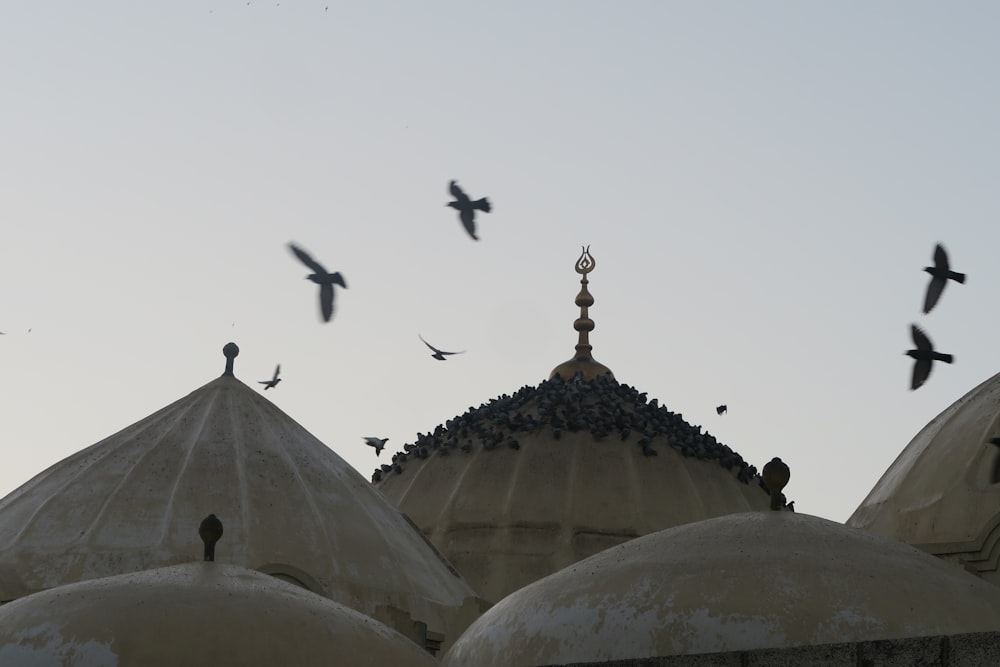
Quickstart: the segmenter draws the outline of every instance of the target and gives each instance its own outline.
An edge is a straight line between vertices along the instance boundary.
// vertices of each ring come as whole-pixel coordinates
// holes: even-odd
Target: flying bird
[[[464,227],[470,236],[475,240],[479,240],[475,232],[475,211],[480,210],[487,213],[491,211],[491,206],[486,197],[472,201],[458,185],[456,181],[452,180],[449,186],[450,193],[456,200],[445,205],[458,210],[460,219]]]
[[[926,315],[933,309],[939,299],[946,284],[949,279],[964,284],[966,275],[962,273],[955,272],[950,270],[947,253],[940,243],[935,246],[933,267],[925,267],[923,270],[932,276],[926,292],[923,311]]]
[[[281,364],[277,365],[272,379],[267,381],[259,381],[258,383],[265,385],[264,390],[276,387],[281,380],[279,377],[280,369],[280,365]]]
[[[379,456],[384,447],[386,442],[387,442],[388,438],[369,437],[364,437],[365,443],[369,446],[375,448],[376,456]]]
[[[932,343],[925,333],[915,325],[911,325],[911,335],[916,348],[903,353],[915,359],[910,390],[915,390],[924,384],[930,374],[933,361],[940,361],[951,364],[954,358],[952,354],[945,354],[934,351]]]
[[[292,243],[288,243],[289,247],[296,257],[314,272],[305,277],[320,286],[320,305],[323,321],[329,322],[333,314],[334,291],[333,286],[338,285],[344,288],[348,288],[340,272],[330,273],[307,253]]]
[[[718,415],[726,414],[727,412],[727,405],[724,404],[722,405],[717,406],[716,410]]]
[[[446,360],[445,355],[450,355],[461,354],[465,351],[459,352],[449,352],[443,351],[431,345],[418,334],[422,342],[429,348],[433,351],[432,357],[438,360]]]

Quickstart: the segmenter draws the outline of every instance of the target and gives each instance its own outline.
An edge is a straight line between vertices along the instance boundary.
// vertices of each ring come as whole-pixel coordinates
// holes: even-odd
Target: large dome
[[[717,518],[665,530],[616,546],[515,592],[489,610],[462,635],[443,660],[444,667],[511,667],[598,662],[643,658],[979,632],[1000,630],[1000,591],[977,578],[901,542],[818,518],[789,512],[753,512]]]
[[[218,666],[331,665],[432,667],[438,663],[414,643],[368,616],[265,574],[222,563],[193,563],[77,583],[31,595],[0,607],[0,665],[69,665]]]
[[[224,375],[147,418],[50,467],[0,501],[0,601],[83,580],[160,567],[201,558],[195,527],[209,512],[218,515],[226,526],[218,560],[275,575],[382,620],[399,619],[392,627],[413,627],[413,621],[422,621],[434,632],[447,634],[449,643],[479,613],[479,602],[466,583],[393,506],[340,457],[267,400],[231,375]]]
[[[850,518],[847,524],[890,536],[961,564],[1000,584],[998,569],[1000,527],[1000,448],[988,441],[1000,435],[1000,377],[999,373],[977,386],[931,421],[912,439]]]
[[[491,401],[419,437],[374,474],[379,489],[405,512],[460,572],[479,595],[494,602],[525,585],[606,548],[664,528],[730,513],[768,509],[769,500],[756,472],[737,453],[645,395],[605,374],[590,380],[565,381],[559,376]]]

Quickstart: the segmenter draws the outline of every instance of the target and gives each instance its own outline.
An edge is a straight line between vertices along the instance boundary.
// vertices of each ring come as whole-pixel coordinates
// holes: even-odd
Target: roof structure
[[[402,515],[343,459],[258,393],[231,374],[237,346],[229,344],[226,373],[158,412],[50,467],[0,501],[0,601],[84,580],[152,569],[202,558],[195,528],[209,512],[219,516],[226,528],[220,545],[219,561],[265,572],[400,627],[412,627],[415,620],[452,639],[480,613],[479,601],[467,584]]]
[[[693,654],[728,653],[725,660],[704,660],[704,664],[739,664],[737,652],[917,637],[1000,631],[1000,590],[958,568],[895,540],[812,516],[776,511],[733,514],[663,530],[606,550],[519,590],[492,607],[463,634],[442,661],[444,667],[525,667],[537,665],[594,664]],[[800,664],[793,659],[758,664]],[[817,660],[808,664],[834,664]]]
[[[756,469],[729,447],[634,387],[619,383],[607,367],[592,360],[588,334],[594,327],[587,310],[594,303],[586,288],[587,274],[595,264],[586,249],[577,264],[584,288],[576,299],[582,310],[574,328],[581,333],[574,358],[557,367],[547,381],[496,398],[417,437],[373,473],[373,483],[405,512],[462,574],[478,594],[493,602],[537,579],[610,546],[664,528],[729,513],[768,508],[770,502]]]

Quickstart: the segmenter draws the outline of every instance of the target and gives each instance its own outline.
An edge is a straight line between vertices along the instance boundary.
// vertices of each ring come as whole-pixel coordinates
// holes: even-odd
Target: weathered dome
[[[195,530],[203,517],[214,512],[226,525],[217,560],[270,573],[385,621],[397,628],[412,627],[415,620],[425,622],[430,630],[454,638],[478,613],[479,605],[471,589],[410,523],[345,461],[262,396],[230,375],[224,375],[141,421],[57,463],[0,501],[0,601],[83,580],[143,570],[200,559],[202,548]]]
[[[1000,377],[999,373],[985,381],[958,400],[931,421],[912,439],[850,518],[847,524],[893,537],[962,564],[999,584],[1000,576],[997,571],[1000,552],[996,547],[1000,537],[1000,447],[989,442],[1000,434]]]
[[[202,562],[182,565],[86,581],[40,592],[0,606],[0,665],[140,665],[151,667],[242,665],[248,666],[347,664],[351,665],[432,667],[438,663],[425,651],[392,629],[357,611],[264,574],[236,566]]]
[[[508,596],[471,625],[443,659],[443,667],[512,667],[597,662],[655,657],[990,631],[1000,630],[1000,590],[944,562],[897,541],[815,517],[788,512],[753,512],[717,518],[664,530],[612,548],[558,572]]]
[[[400,507],[463,575],[477,593],[492,602],[540,578],[615,544],[672,526],[721,515],[769,508],[769,495],[761,488],[758,474],[737,453],[640,392],[605,374],[588,381],[565,381],[559,376],[486,403],[419,437],[373,475],[379,489]]]

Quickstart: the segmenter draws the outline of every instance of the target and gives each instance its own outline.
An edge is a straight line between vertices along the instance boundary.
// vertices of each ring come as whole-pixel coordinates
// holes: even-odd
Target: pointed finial
[[[239,348],[235,343],[231,342],[225,345],[223,349],[223,353],[227,360],[224,376],[234,376],[234,359],[239,353]]]
[[[787,484],[790,478],[790,469],[780,458],[776,457],[763,466],[761,477],[764,484],[770,494],[770,510],[783,510],[786,504],[786,500],[782,490]]]
[[[613,378],[613,373],[607,367],[593,359],[591,352],[592,347],[589,343],[589,332],[593,330],[595,326],[593,320],[589,319],[588,310],[594,303],[594,298],[589,292],[587,286],[589,282],[587,276],[596,267],[596,261],[589,252],[589,246],[581,246],[582,253],[575,266],[575,271],[581,275],[581,289],[574,302],[580,309],[580,316],[574,323],[574,328],[578,333],[578,341],[574,358],[557,366],[550,374],[550,380],[558,375],[565,380],[569,380],[579,375],[584,381],[589,381],[601,375],[609,375]]]
[[[215,545],[223,535],[223,526],[221,520],[213,514],[209,514],[201,523],[199,527],[199,535],[204,543],[204,561],[215,561]]]

